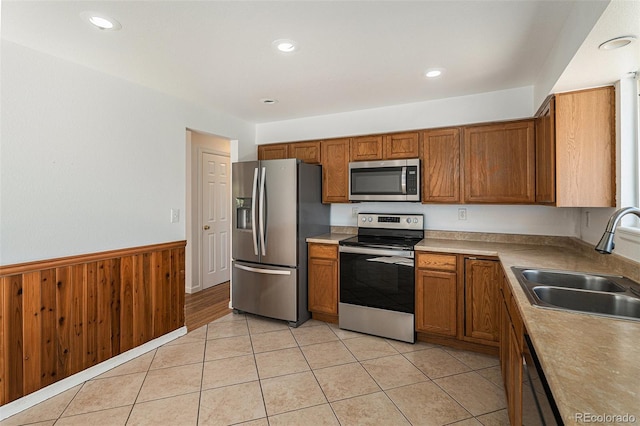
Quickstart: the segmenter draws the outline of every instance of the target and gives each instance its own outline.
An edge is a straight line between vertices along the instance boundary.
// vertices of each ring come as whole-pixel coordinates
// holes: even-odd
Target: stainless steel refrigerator
[[[322,175],[320,166],[307,164],[295,159],[283,159],[232,163],[232,200],[234,207],[232,230],[232,305],[235,310],[288,321],[290,326],[297,327],[309,318],[307,306],[307,249],[306,238],[330,231],[330,206],[321,204],[321,189]]]

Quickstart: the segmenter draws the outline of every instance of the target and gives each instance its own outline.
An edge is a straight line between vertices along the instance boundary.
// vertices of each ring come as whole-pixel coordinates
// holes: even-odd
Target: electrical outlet
[[[467,209],[465,208],[459,208],[458,211],[458,220],[467,220]]]
[[[585,214],[585,227],[588,228],[589,228],[590,224],[590,211],[586,211]]]
[[[171,213],[170,222],[173,223],[177,223],[179,222],[180,210],[178,209],[171,209]]]
[[[357,208],[359,207],[352,207],[352,218],[357,218],[359,209]]]

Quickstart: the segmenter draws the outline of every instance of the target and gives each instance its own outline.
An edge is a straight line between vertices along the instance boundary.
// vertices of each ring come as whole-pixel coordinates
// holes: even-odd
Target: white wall
[[[178,208],[185,213],[186,164],[185,129],[192,128],[238,140],[239,159],[255,157],[255,125],[199,107],[151,90],[3,40],[1,50],[1,107],[2,115],[0,173],[0,261],[2,265],[186,239],[184,214],[179,223],[170,223],[170,208]]]
[[[331,204],[331,225],[336,226],[356,226],[356,219],[353,214],[355,208],[361,213],[424,213],[425,229],[432,230],[443,230],[473,232],[506,233],[537,235],[547,235],[574,236],[578,235],[579,221],[579,209],[560,209],[552,207],[540,206],[497,205],[490,206],[478,205],[428,205],[417,203],[355,203],[351,204]],[[466,209],[467,220],[458,220],[458,209]]]
[[[533,107],[533,86],[525,87],[467,96],[458,97],[380,108],[258,124],[256,126],[256,140],[258,144],[338,137],[415,129],[432,128],[482,122],[506,120],[532,117],[534,112]]]
[[[599,1],[573,1],[573,8],[562,29],[553,47],[549,52],[535,83],[534,100],[533,108],[537,110],[542,104],[545,99],[551,92],[564,71],[610,2],[610,0],[603,0]]]

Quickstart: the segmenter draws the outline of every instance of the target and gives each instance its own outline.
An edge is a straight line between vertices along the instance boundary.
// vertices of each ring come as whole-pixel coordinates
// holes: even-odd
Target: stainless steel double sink
[[[513,272],[524,290],[529,300],[533,305],[557,310],[574,311],[623,319],[635,320],[640,321],[640,284],[623,276],[519,267],[511,267]]]

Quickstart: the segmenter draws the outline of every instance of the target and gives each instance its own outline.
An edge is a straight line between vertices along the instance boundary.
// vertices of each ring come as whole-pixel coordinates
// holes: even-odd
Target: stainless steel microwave
[[[420,159],[408,159],[404,160],[398,160],[363,162],[349,162],[349,200],[354,201],[420,201],[421,197],[420,182]]]

